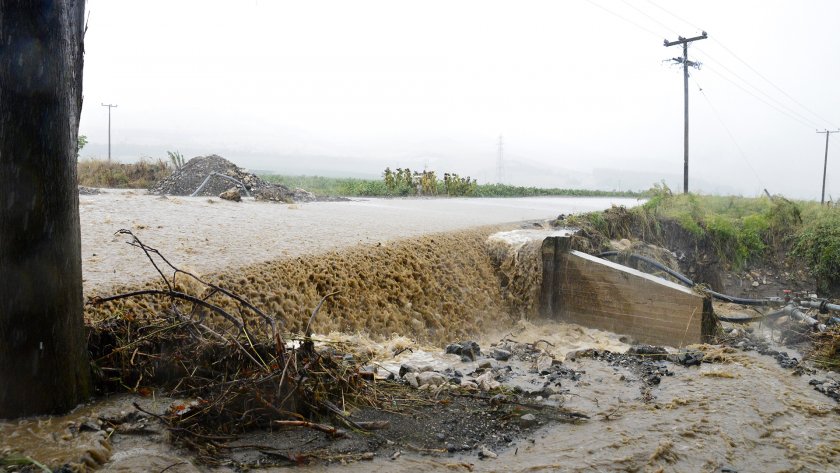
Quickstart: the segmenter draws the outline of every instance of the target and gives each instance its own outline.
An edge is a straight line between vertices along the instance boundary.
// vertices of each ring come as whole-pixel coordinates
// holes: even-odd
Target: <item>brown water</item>
[[[840,413],[835,402],[812,389],[808,376],[799,377],[778,366],[773,358],[752,353],[728,352],[717,347],[707,347],[723,361],[691,368],[669,365],[675,374],[650,391],[653,400],[643,401],[635,374],[627,368],[615,368],[591,358],[565,362],[566,366],[586,372],[578,383],[563,384],[570,391],[563,396],[562,407],[590,415],[591,419],[581,424],[554,424],[541,429],[532,439],[521,440],[492,460],[480,460],[476,454],[460,456],[420,456],[406,451],[398,460],[382,459],[339,467],[341,471],[468,471],[463,465],[470,465],[471,471],[657,471],[712,472],[726,466],[742,472],[759,471],[840,471]],[[553,341],[566,340],[580,346],[595,345],[621,347],[618,340],[582,327],[551,323],[546,325],[530,326],[515,335],[517,341],[541,340],[547,332],[559,334]],[[315,466],[305,471],[331,471],[338,467]],[[433,361],[444,355],[435,354],[427,357]]]
[[[840,471],[840,425],[836,403],[808,386],[809,376],[798,377],[777,366],[773,359],[751,353],[729,353],[711,346],[720,362],[692,368],[669,366],[675,374],[643,396],[637,376],[630,370],[589,359],[565,360],[566,366],[586,372],[580,381],[562,384],[568,391],[558,400],[565,408],[588,414],[591,419],[580,424],[547,425],[530,439],[521,440],[492,460],[479,460],[475,454],[433,457],[404,452],[397,460],[382,459],[346,465],[304,467],[303,471],[466,471],[465,464],[475,471],[715,471],[726,464],[740,471]],[[299,329],[322,295],[335,289],[342,292],[326,305],[316,320],[315,330],[337,340],[352,342],[380,358],[382,366],[409,360],[444,364],[457,362],[440,353],[440,344],[457,339],[478,337],[483,347],[504,337],[525,343],[540,341],[559,360],[575,349],[593,348],[623,351],[627,347],[619,335],[556,322],[536,323],[532,317],[540,274],[538,239],[519,232],[489,237],[495,229],[483,228],[355,247],[333,252],[248,264],[206,276],[249,298],[286,323],[288,330]],[[123,396],[101,400],[67,416],[0,423],[0,449],[15,449],[47,464],[106,462],[105,471],[196,471],[189,457],[169,446],[162,432],[140,435],[101,433],[77,428],[93,418],[132,410],[131,401],[138,400],[159,413],[171,400]],[[157,301],[111,306],[135,317],[160,308]],[[395,347],[413,347],[413,351],[392,359]],[[97,318],[108,315],[100,309],[87,315]]]

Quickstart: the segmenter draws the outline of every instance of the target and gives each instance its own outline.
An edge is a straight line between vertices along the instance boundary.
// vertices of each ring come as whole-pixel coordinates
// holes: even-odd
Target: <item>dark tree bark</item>
[[[0,418],[57,413],[69,410],[90,395],[90,374],[82,313],[83,305],[79,214],[75,155],[82,98],[82,78],[84,23],[84,0],[0,0]]]

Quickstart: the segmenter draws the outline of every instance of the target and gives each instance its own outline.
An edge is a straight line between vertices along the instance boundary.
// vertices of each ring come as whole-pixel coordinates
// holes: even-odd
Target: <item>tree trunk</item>
[[[79,212],[75,155],[82,98],[84,0],[3,0],[0,4],[0,418],[65,412],[89,397],[90,391],[90,372],[82,314],[83,306]]]

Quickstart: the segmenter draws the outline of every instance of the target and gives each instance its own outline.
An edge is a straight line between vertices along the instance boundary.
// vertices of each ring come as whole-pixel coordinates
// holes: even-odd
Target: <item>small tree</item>
[[[80,152],[84,147],[85,147],[88,142],[87,136],[83,135],[79,135],[78,138],[76,150],[76,157],[78,160]]]
[[[184,158],[182,154],[178,151],[173,152],[171,151],[167,151],[168,156],[175,170],[179,170],[183,167],[184,163]]]

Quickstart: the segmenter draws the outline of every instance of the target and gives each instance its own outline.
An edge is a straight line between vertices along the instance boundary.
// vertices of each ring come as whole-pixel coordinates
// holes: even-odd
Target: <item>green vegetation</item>
[[[171,163],[175,170],[179,170],[184,166],[185,160],[182,154],[178,151],[173,152],[168,150],[167,153]]]
[[[380,181],[351,178],[333,178],[318,176],[294,176],[269,174],[259,176],[268,182],[284,185],[291,188],[301,188],[320,196],[372,197],[389,195],[386,184]]]
[[[79,135],[77,141],[77,145],[76,156],[77,160],[79,157],[80,151],[85,147],[88,142],[87,136],[83,135]]]
[[[79,185],[90,187],[123,188],[149,188],[159,181],[169,176],[172,172],[172,168],[162,160],[153,161],[142,159],[136,163],[127,164],[116,162],[109,162],[105,160],[86,159],[79,162],[77,170]]]
[[[370,180],[350,178],[331,178],[316,176],[260,175],[264,180],[292,187],[302,188],[321,196],[372,197],[432,196],[510,197],[555,196],[603,196],[642,197],[642,193],[630,191],[601,191],[595,190],[524,187],[499,184],[480,184],[469,176],[463,177],[453,173],[444,173],[441,180],[435,171],[419,172],[401,168],[394,170],[386,167],[382,180]]]
[[[799,258],[808,268],[817,281],[819,291],[824,294],[840,294],[840,206],[821,206],[816,202],[792,201],[780,196],[754,198],[685,194],[674,195],[666,185],[657,185],[645,193],[649,200],[644,205],[628,210],[613,209],[572,218],[566,223],[584,226],[608,238],[625,238],[633,229],[655,241],[660,240],[664,233],[662,226],[667,221],[674,222],[688,234],[692,235],[699,246],[710,245],[723,263],[736,268],[767,258],[780,259],[787,257]]]

